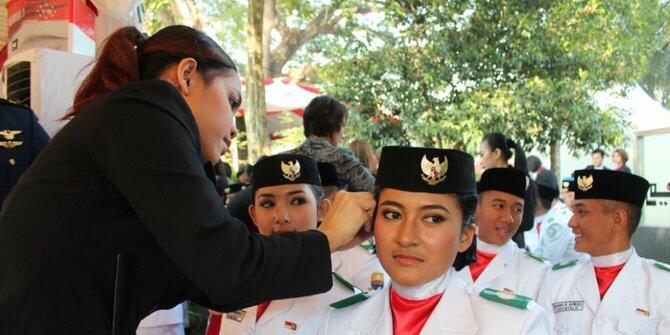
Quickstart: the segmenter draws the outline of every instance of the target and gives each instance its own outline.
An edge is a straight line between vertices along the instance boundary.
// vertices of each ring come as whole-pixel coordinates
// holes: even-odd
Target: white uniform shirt
[[[353,284],[365,292],[373,290],[372,283],[373,274],[383,277],[385,287],[390,281],[390,279],[381,266],[378,258],[374,252],[373,247],[366,248],[362,246],[357,246],[346,250],[335,252],[331,254],[331,261],[333,270],[348,280]]]
[[[550,263],[554,264],[579,258],[584,257],[584,255],[575,251],[574,248],[575,243],[574,238],[574,234],[568,226],[568,223],[572,215],[572,211],[565,205],[561,202],[557,201],[547,213],[541,216],[537,217],[534,228],[524,233],[524,239],[529,250],[547,259]],[[540,230],[538,235],[537,226],[540,223]]]
[[[362,247],[358,246],[341,252],[336,252],[331,255],[331,262],[334,271],[356,287],[355,292],[334,277],[332,289],[326,293],[304,297],[272,301],[262,315],[260,319],[256,321],[257,306],[230,313],[223,313],[219,335],[233,335],[252,334],[256,335],[293,334],[315,334],[323,322],[331,308],[329,305],[334,302],[343,299],[361,291],[366,292],[371,289],[371,278],[373,273],[384,273],[384,279],[388,280],[382,268],[376,255]]]
[[[479,250],[490,253],[494,252],[493,248],[498,249],[497,254],[491,261],[474,283],[478,286],[500,290],[510,290],[517,294],[535,299],[550,267],[548,262],[535,258],[516,246],[516,244],[510,240],[503,246],[499,247],[488,244],[480,240],[477,240],[477,246]],[[468,265],[458,272],[462,279],[469,284],[473,283],[472,276]]]
[[[184,321],[184,315],[183,304],[180,304],[169,310],[159,310],[154,312],[143,319],[138,326],[136,333],[138,335],[150,335],[154,334],[171,335],[177,335],[184,334],[184,329],[183,325]]]
[[[620,334],[670,334],[670,268],[661,269],[665,266],[652,260],[640,258],[632,248],[628,260],[611,285],[601,301],[595,275],[593,259],[588,258],[580,262],[571,262],[555,265],[553,270],[549,273],[540,293],[538,300],[550,313],[550,317],[555,321],[555,331],[560,335],[575,334],[609,335]]]
[[[550,320],[545,310],[533,301],[529,303],[527,309],[521,309],[504,304],[487,300],[479,296],[479,290],[473,285],[467,285],[452,269],[439,279],[445,280],[443,295],[421,330],[421,334],[431,335],[446,334],[470,335],[477,334],[483,335],[550,334]],[[319,334],[324,335],[345,335],[352,334],[393,335],[393,320],[390,302],[390,291],[388,285],[382,290],[375,292],[369,299],[354,305],[331,311]]]

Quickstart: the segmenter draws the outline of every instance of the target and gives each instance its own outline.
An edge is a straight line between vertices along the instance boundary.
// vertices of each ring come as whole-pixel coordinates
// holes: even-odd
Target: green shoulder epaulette
[[[664,270],[670,272],[670,265],[660,262],[656,261],[653,265],[658,268],[662,270]]]
[[[574,260],[567,261],[558,263],[552,266],[552,270],[558,270],[564,268],[571,267],[579,263],[579,261],[578,259],[574,259]]]
[[[546,261],[547,259],[538,254],[528,251],[526,251],[525,254],[526,255],[529,257],[539,261],[542,262]]]
[[[357,294],[352,296],[338,301],[331,304],[329,306],[338,309],[344,308],[358,303],[362,301],[369,299],[369,295],[365,293],[359,293]]]
[[[363,291],[351,283],[335,271],[332,271],[332,274],[336,280],[342,284],[353,292],[361,292]]]
[[[365,241],[359,245],[368,252],[372,254],[373,254],[376,252],[375,248],[375,244],[374,244],[369,241]]]
[[[532,300],[531,298],[520,295],[515,294],[509,291],[502,291],[486,288],[480,292],[479,296],[485,299],[503,304],[514,307],[520,309],[527,309],[528,305]]]

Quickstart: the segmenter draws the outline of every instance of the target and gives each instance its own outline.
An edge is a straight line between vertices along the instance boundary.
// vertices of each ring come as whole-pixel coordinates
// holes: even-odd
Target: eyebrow
[[[303,194],[306,192],[303,190],[297,190],[286,193],[288,196],[299,194]],[[264,197],[272,197],[272,198],[276,197],[276,195],[271,193],[262,193],[258,195],[259,198]]]
[[[441,205],[435,204],[431,204],[429,205],[425,205],[420,208],[422,210],[429,210],[436,209],[443,210],[449,213],[451,213],[447,208]],[[378,206],[382,206],[386,205],[398,207],[402,209],[406,209],[404,205],[398,202],[389,200],[386,200]]]

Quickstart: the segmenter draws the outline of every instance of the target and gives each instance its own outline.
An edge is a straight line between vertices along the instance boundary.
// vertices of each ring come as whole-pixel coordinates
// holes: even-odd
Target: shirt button
[[[13,159],[9,159],[8,163],[11,165],[15,165],[16,161]]]
[[[596,326],[600,327],[603,326],[604,322],[605,321],[601,318],[597,318],[599,319],[596,319]]]

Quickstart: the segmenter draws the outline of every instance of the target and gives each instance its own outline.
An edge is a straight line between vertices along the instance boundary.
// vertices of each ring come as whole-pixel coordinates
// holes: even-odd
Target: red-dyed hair
[[[133,82],[142,80],[159,78],[169,65],[175,64],[185,58],[194,58],[198,64],[197,71],[203,75],[208,84],[215,76],[228,74],[230,71],[237,72],[237,68],[232,60],[217,43],[204,33],[190,27],[179,25],[165,27],[152,36],[148,37],[132,26],[119,29],[106,39],[94,63],[92,70],[82,83],[75,95],[73,105],[70,111],[63,119],[68,119],[74,117],[84,108],[100,96],[113,91]]]

